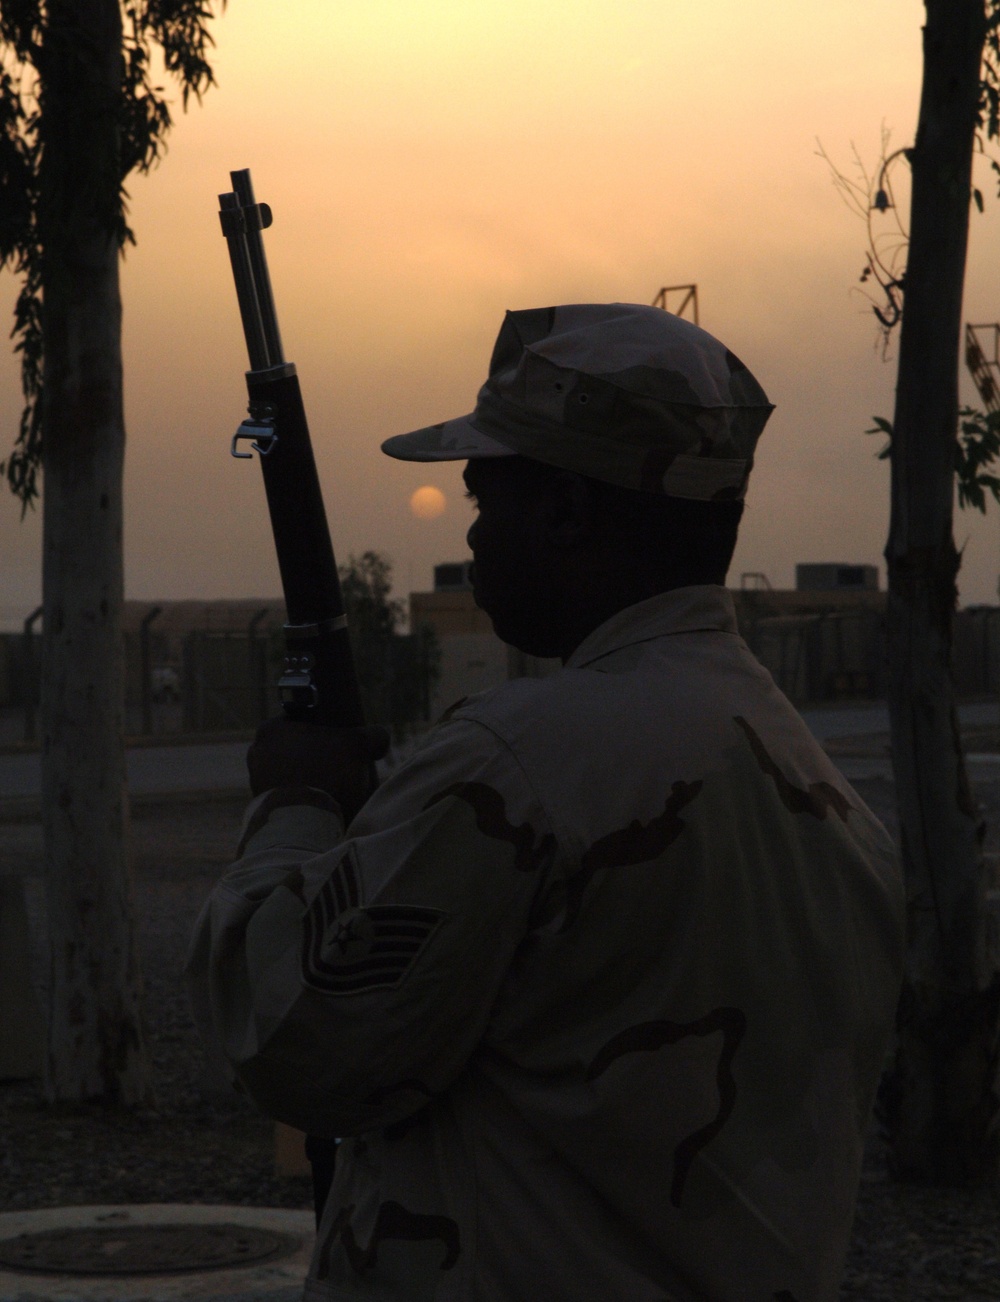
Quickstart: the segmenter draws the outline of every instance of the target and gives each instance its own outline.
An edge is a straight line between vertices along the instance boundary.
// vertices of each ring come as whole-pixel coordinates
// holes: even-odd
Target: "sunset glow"
[[[149,178],[130,178],[131,218],[138,240],[123,267],[127,421],[126,576],[129,597],[269,596],[279,591],[258,467],[229,459],[228,443],[245,410],[245,353],[216,202],[231,169],[247,167],[276,220],[265,238],[286,353],[299,370],[338,556],[378,548],[395,560],[398,589],[430,587],[432,564],[464,558],[468,513],[457,508],[415,518],[410,506],[428,469],[382,457],[382,438],[471,411],[505,309],[578,301],[651,301],[662,284],[697,282],[702,322],[757,373],[777,409],[761,442],[733,573],[763,571],[775,586],[791,586],[796,561],[880,562],[888,521],[888,475],[865,431],[873,414],[892,416],[895,370],[880,360],[870,305],[856,292],[864,258],[865,226],[840,203],[815,141],[848,170],[852,147],[874,169],[884,122],[894,148],[911,142],[920,92],[920,0],[775,0],[697,5],[681,0],[321,0],[233,0],[214,24],[216,87],[177,120],[164,161]],[[32,609],[40,589],[40,530],[9,494],[0,498],[1,606]],[[973,214],[966,319],[1000,320],[1000,199],[982,162],[986,215]],[[963,602],[996,600],[997,519],[964,512],[957,520]],[[15,359],[0,355],[0,459],[14,440],[20,403]],[[445,497],[461,495],[461,464],[442,464],[435,489]],[[9,322],[16,286],[11,274],[0,280],[0,310]]]

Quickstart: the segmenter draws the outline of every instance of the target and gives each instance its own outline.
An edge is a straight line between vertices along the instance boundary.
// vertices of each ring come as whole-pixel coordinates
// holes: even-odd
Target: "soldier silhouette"
[[[387,440],[383,450],[404,460],[467,460],[475,596],[503,640],[530,654],[561,658],[564,668],[543,679],[521,679],[457,704],[371,798],[358,805],[364,770],[385,744],[377,730],[334,731],[276,719],[262,729],[248,757],[253,793],[241,854],[207,902],[192,946],[191,975],[201,1023],[223,1046],[238,1078],[266,1112],[312,1134],[343,1138],[305,1298],[437,1299],[441,1302],[665,1302],[833,1302],[839,1291],[871,1106],[893,1019],[903,960],[903,891],[891,841],[741,640],[725,585],[756,445],[772,407],[750,370],[710,334],[657,308],[595,304],[508,312],[472,414]]]

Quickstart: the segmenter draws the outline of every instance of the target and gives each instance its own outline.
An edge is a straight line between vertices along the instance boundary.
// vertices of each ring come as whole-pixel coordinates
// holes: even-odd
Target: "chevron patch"
[[[350,855],[339,864],[312,903],[305,917],[302,962],[302,980],[307,987],[329,994],[360,993],[398,985],[444,916],[443,911],[419,906],[391,905],[360,906],[360,892],[356,867]]]

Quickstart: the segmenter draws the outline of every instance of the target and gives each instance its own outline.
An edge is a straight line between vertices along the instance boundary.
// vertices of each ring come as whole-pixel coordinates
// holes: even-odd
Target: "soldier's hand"
[[[374,762],[386,754],[390,739],[386,729],[376,726],[337,728],[291,720],[282,715],[262,723],[247,754],[247,764],[251,789],[254,795],[279,786],[307,786],[326,791],[339,803],[348,822],[374,790]]]

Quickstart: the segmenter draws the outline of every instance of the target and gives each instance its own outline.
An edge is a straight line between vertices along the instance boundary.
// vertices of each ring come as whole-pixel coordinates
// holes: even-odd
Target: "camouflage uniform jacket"
[[[346,831],[320,793],[270,792],[253,805],[242,857],[215,889],[200,920],[190,961],[197,999],[241,1080],[266,1112],[308,1132],[345,1136],[304,1297],[451,1302],[690,1302],[833,1302],[848,1242],[866,1127],[892,1020],[902,965],[903,905],[899,871],[885,831],[843,779],[738,635],[729,595],[708,586],[677,590],[622,611],[588,636],[562,671],[546,679],[518,680],[462,703],[381,787]]]

